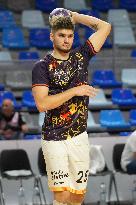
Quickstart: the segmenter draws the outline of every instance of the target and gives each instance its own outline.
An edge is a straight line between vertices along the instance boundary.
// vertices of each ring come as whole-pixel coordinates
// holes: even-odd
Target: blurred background
[[[91,85],[100,88],[100,92],[94,99],[89,101],[88,123],[87,130],[89,134],[90,143],[96,144],[102,146],[107,165],[110,170],[115,170],[113,159],[113,152],[115,144],[125,143],[130,134],[136,129],[136,0],[43,0],[0,0],[0,108],[2,109],[3,101],[8,98],[13,101],[15,112],[19,113],[26,124],[28,128],[24,133],[20,133],[19,137],[12,139],[0,139],[0,151],[7,149],[22,149],[26,150],[33,171],[36,175],[40,173],[38,165],[38,155],[40,146],[40,134],[44,116],[44,113],[39,113],[35,105],[31,90],[31,73],[34,63],[42,58],[53,49],[49,37],[50,30],[48,19],[49,14],[54,8],[61,7],[84,14],[91,15],[106,21],[112,24],[112,30],[101,50],[96,56],[92,58],[88,66],[89,76],[89,81]],[[24,203],[21,181],[19,182],[12,180],[10,181],[1,173],[2,178],[0,187],[1,191],[1,204],[4,205],[3,194],[4,191],[6,204],[45,204],[44,196],[41,202],[38,194],[37,202],[32,202],[33,197],[36,185],[41,181],[36,179],[33,190],[33,175],[31,179],[25,180],[24,184],[26,201]],[[100,184],[104,181],[106,188],[107,203],[109,202],[108,193],[109,176],[103,177],[99,176],[95,177],[90,176],[88,184],[88,191],[84,203],[89,204],[96,204],[100,199]],[[120,203],[132,204],[132,189],[135,176],[130,176],[122,174],[115,175]],[[79,24],[76,28],[74,43],[72,48],[82,45],[94,31],[84,26]],[[44,188],[46,204],[52,204],[52,194],[48,191],[46,175],[42,179]],[[114,203],[117,201],[113,186],[110,202]],[[17,180],[20,177],[14,176]],[[39,188],[41,193],[43,189]],[[0,165],[1,170],[3,165]]]

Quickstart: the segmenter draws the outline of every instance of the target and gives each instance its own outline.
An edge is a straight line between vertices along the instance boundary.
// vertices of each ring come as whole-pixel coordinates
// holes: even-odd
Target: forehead
[[[8,105],[8,106],[12,105],[12,102],[11,101],[7,99],[8,100],[4,100],[3,103],[3,105]]]
[[[58,30],[54,33],[59,34],[69,35],[74,34],[74,31],[70,29],[60,29]]]

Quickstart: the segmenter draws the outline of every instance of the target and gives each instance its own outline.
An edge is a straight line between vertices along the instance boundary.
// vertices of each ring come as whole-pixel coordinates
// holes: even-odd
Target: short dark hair
[[[70,18],[71,17],[60,17],[58,18],[57,18],[51,26],[51,29],[52,31],[56,31],[60,29],[69,29],[73,31],[74,31],[75,27]]]

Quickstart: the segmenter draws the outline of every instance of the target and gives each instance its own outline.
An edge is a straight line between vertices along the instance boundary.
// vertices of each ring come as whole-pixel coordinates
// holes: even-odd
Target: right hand
[[[75,96],[88,96],[92,98],[96,96],[99,90],[100,89],[93,88],[92,86],[86,85],[82,85],[80,86],[74,87]]]

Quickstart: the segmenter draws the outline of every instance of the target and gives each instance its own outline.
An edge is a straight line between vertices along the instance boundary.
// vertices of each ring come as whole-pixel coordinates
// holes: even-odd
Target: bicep
[[[46,108],[45,102],[46,98],[47,95],[48,97],[48,94],[49,88],[45,86],[36,86],[32,88],[32,92],[35,100],[36,106],[39,111],[39,112],[43,112],[44,109],[44,111],[48,110]]]
[[[110,26],[108,27],[103,28],[105,29],[101,29],[92,34],[89,38],[89,40],[92,44],[94,48],[95,51],[98,52],[99,52],[104,43],[106,39],[109,34],[110,30]]]
[[[45,86],[36,86],[32,88],[32,91],[36,104],[42,103],[40,102],[44,100],[42,99],[46,96],[48,96],[49,88]]]

